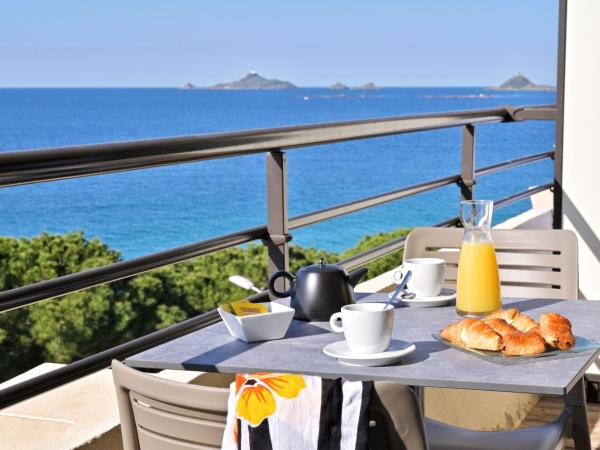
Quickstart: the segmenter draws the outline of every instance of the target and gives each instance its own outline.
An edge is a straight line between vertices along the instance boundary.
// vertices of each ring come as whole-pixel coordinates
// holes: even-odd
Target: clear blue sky
[[[302,86],[323,86],[339,81],[349,84],[360,84],[370,81],[387,86],[466,86],[498,84],[519,70],[537,83],[555,84],[557,25],[557,0],[387,0],[296,0],[192,1],[118,0],[86,1],[78,0],[4,1],[0,3],[0,86],[176,86],[188,81],[201,85],[237,79],[253,68],[262,75],[291,81]]]

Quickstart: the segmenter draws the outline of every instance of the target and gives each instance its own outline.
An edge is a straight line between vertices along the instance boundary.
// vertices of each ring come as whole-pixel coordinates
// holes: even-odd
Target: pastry
[[[506,322],[514,327],[519,331],[526,332],[531,330],[538,326],[538,323],[530,317],[514,308],[511,308],[506,310],[499,310],[492,313],[487,316],[485,320],[491,319],[498,318],[504,319]]]
[[[474,349],[496,351],[500,350],[506,356],[525,356],[543,353],[550,348],[565,351],[571,349],[575,344],[570,322],[567,318],[555,313],[546,313],[541,316],[539,324],[530,317],[514,308],[492,312],[482,320],[474,318],[465,318],[444,328],[440,333],[442,338],[456,345]]]
[[[458,322],[447,326],[440,333],[441,337],[457,345],[475,349],[496,351],[500,349],[501,341],[501,337],[489,326],[481,320],[473,318],[465,318]]]
[[[540,318],[540,327],[541,335],[550,347],[559,349],[563,351],[568,350],[573,347],[575,343],[575,339],[572,333],[570,321],[561,315],[554,313],[545,313]]]
[[[506,355],[509,356],[535,355],[534,354],[544,353],[546,349],[546,342],[539,334],[532,330],[528,332],[518,332],[506,335],[502,337],[501,352]]]
[[[504,319],[496,318],[490,319],[484,319],[484,323],[485,323],[489,326],[497,333],[502,337],[506,335],[518,332],[518,330],[513,326],[507,323]]]

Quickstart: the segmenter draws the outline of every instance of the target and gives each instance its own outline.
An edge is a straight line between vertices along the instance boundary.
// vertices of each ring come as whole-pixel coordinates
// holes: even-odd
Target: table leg
[[[425,417],[425,406],[424,389],[426,388],[419,386],[412,386],[412,388],[417,396],[423,417]]]
[[[567,393],[564,399],[567,406],[571,408],[572,412],[572,421],[573,425],[572,433],[576,450],[591,450],[591,442],[588,418],[585,391],[585,381],[583,376],[578,383]]]

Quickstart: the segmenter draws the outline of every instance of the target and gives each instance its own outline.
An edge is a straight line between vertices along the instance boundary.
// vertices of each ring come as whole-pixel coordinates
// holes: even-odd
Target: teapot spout
[[[349,283],[350,283],[353,288],[357,285],[361,278],[367,274],[368,270],[367,268],[361,268],[349,273]]]

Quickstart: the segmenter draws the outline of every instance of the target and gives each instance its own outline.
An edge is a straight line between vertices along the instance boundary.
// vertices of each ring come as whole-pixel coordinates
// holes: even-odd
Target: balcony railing
[[[459,186],[461,199],[471,199],[476,178],[555,156],[554,149],[476,169],[474,163],[476,125],[527,120],[555,120],[555,105],[526,107],[509,107],[287,127],[250,131],[91,145],[0,153],[0,187],[5,187],[190,162],[260,153],[266,153],[267,209],[267,224],[207,240],[13,289],[0,293],[0,313],[121,279],[220,250],[261,239],[268,248],[269,273],[289,267],[289,250],[290,230],[302,227],[453,184]],[[462,126],[462,156],[460,173],[294,217],[288,219],[286,150],[315,145],[440,129]],[[82,359],[50,372],[0,390],[0,407],[5,407],[80,377],[109,366],[112,359],[121,359],[212,324],[220,320],[216,311],[210,311],[182,322]],[[404,237],[376,247],[340,262],[349,269],[363,265],[404,247]],[[500,208],[555,186],[555,180],[546,184],[496,200],[495,207]],[[434,226],[458,226],[458,217],[452,217]],[[252,300],[263,300],[269,295],[265,292],[248,297]]]

